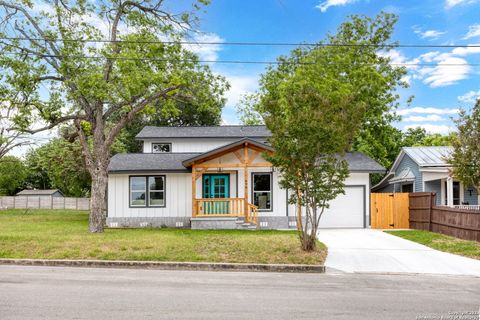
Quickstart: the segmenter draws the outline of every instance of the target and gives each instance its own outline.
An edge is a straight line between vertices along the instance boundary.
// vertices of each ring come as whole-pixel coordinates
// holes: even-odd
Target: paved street
[[[480,276],[480,261],[435,250],[420,244],[388,234],[380,230],[368,229],[323,229],[318,232],[319,240],[328,246],[328,256],[325,265],[345,272],[421,273],[432,274],[467,275]]]
[[[452,276],[426,275],[386,275],[331,273],[327,274],[297,274],[169,271],[121,269],[103,269],[9,266],[0,266],[0,319],[190,319],[321,319],[414,319],[418,315],[439,314],[455,312],[478,311],[480,304],[480,278]]]

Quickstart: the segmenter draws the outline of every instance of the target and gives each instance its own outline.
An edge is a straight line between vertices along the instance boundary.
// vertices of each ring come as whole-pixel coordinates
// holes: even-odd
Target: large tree
[[[176,108],[174,99],[185,99],[197,104],[196,97],[203,97],[208,92],[213,94],[215,98],[221,97],[226,87],[223,77],[213,74],[208,67],[200,65],[196,56],[183,48],[180,42],[187,35],[195,21],[195,12],[210,1],[198,0],[193,3],[191,10],[175,13],[166,9],[163,0],[116,0],[110,1],[48,0],[32,2],[25,0],[8,1],[0,0],[1,14],[4,18],[0,26],[2,31],[0,65],[1,70],[0,87],[2,92],[11,93],[8,99],[19,111],[20,116],[16,120],[17,126],[30,133],[53,128],[66,122],[72,122],[81,145],[86,167],[92,178],[90,219],[89,228],[91,232],[102,232],[105,223],[107,171],[111,155],[111,148],[122,130],[141,113],[163,112],[170,113]],[[33,129],[35,117],[43,120],[45,127]]]
[[[453,171],[453,176],[461,181],[468,186],[473,186],[478,190],[480,190],[480,98],[477,102],[469,115],[464,109],[460,113],[460,117],[456,121],[458,132],[456,139],[453,140],[453,146],[454,150],[449,160],[452,165]]]
[[[16,148],[23,146],[29,145],[33,143],[32,139],[21,132],[14,130],[14,125],[12,120],[15,116],[16,108],[6,100],[2,100],[4,101],[0,101],[0,159],[6,155],[11,151]],[[0,90],[0,97],[4,96]]]
[[[53,138],[50,142],[30,151],[26,156],[26,165],[28,169],[27,186],[41,189],[50,188],[60,189],[64,195],[72,197],[81,197],[90,196],[91,178],[85,166],[82,156],[82,148],[79,141],[69,142],[61,138]]]
[[[405,68],[392,66],[388,57],[384,53],[392,48],[388,45],[397,17],[391,14],[381,13],[377,17],[353,16],[339,26],[336,34],[328,35],[324,44],[295,49],[289,56],[278,58],[278,66],[272,67],[262,77],[257,108],[273,135],[271,142],[276,151],[270,159],[275,166],[279,167],[282,175],[281,182],[283,187],[294,190],[290,201],[302,205],[305,209],[305,222],[299,216],[298,223],[303,250],[312,250],[315,246],[316,233],[321,217],[329,202],[343,191],[344,181],[348,174],[346,164],[342,159],[343,154],[359,144],[367,144],[371,141],[376,141],[375,137],[383,133],[382,128],[389,125],[392,118],[391,112],[396,108],[398,96],[395,89],[406,85],[401,79],[405,72]]]
[[[25,181],[27,175],[25,166],[21,160],[13,156],[7,155],[0,159],[0,195],[5,195],[12,196],[16,194],[20,189],[24,187]]]

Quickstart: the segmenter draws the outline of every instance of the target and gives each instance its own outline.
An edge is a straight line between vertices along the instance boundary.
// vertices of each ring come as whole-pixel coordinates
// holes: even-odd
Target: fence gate
[[[371,227],[377,229],[409,229],[409,193],[371,193]]]

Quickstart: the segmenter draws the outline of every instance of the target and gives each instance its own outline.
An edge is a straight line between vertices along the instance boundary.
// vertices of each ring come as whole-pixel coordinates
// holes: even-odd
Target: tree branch
[[[61,117],[52,122],[48,125],[44,127],[33,130],[25,129],[24,129],[20,131],[32,134],[33,134],[51,129],[58,125],[68,121],[75,120],[85,120],[85,117],[77,115],[73,115],[71,116],[67,116]],[[16,128],[11,128],[14,129]]]
[[[118,122],[112,129],[109,133],[106,139],[105,143],[108,148],[113,144],[114,140],[120,132],[135,116],[138,113],[142,110],[149,104],[161,98],[162,97],[166,97],[167,94],[180,88],[182,86],[178,85],[179,86],[173,86],[155,93],[144,99],[140,102],[129,112],[121,119]]]

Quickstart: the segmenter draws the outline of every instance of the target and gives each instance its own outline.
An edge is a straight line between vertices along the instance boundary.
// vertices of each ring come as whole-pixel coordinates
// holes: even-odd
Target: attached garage
[[[347,185],[345,188],[345,194],[337,196],[337,198],[330,202],[330,206],[324,213],[320,222],[320,228],[365,228],[367,225],[367,204],[368,200],[367,195],[367,185]]]

